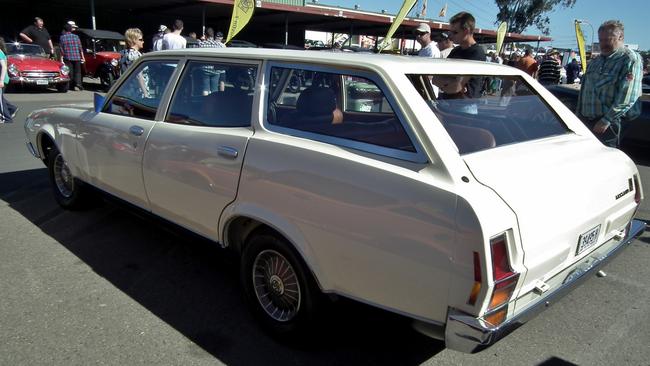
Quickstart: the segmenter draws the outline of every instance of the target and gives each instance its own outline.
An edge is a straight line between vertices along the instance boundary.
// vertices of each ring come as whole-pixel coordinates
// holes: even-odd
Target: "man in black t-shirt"
[[[34,21],[34,24],[27,27],[20,33],[20,36],[23,41],[27,43],[31,43],[39,45],[43,48],[45,52],[51,56],[54,54],[54,49],[49,32],[47,30],[44,26],[44,23],[42,19],[37,16]]]
[[[449,35],[453,42],[458,45],[450,52],[448,58],[453,59],[461,59],[481,61],[485,62],[486,58],[485,51],[476,41],[473,36],[475,25],[475,18],[469,13],[465,12],[461,12],[450,18],[450,31]],[[478,77],[474,77],[469,80],[467,87],[468,91],[467,96],[473,98],[480,98],[482,93],[481,89],[483,82],[482,78]]]

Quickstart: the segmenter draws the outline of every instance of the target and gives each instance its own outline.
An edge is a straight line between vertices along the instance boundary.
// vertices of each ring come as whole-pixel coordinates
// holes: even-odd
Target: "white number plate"
[[[576,252],[576,256],[578,255],[587,249],[593,246],[597,243],[598,237],[599,232],[601,225],[595,227],[584,233],[579,237],[578,244]]]
[[[36,85],[47,85],[50,83],[46,80],[36,80]]]

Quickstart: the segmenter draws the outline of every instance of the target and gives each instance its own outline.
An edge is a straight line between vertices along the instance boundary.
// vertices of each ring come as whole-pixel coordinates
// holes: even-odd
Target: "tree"
[[[549,28],[550,20],[545,14],[553,10],[558,6],[565,8],[573,7],[577,0],[494,0],[499,9],[497,17],[497,24],[504,20],[508,25],[508,32],[523,33],[525,29],[534,24],[543,34],[547,35],[551,32]]]

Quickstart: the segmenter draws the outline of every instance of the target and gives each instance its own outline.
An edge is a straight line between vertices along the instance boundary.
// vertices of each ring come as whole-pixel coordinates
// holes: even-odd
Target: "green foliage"
[[[543,34],[547,35],[551,32],[549,28],[550,20],[545,14],[553,10],[558,6],[565,8],[574,6],[577,0],[494,0],[499,9],[497,17],[497,24],[505,20],[508,24],[508,32],[523,33],[525,29],[534,24]]]

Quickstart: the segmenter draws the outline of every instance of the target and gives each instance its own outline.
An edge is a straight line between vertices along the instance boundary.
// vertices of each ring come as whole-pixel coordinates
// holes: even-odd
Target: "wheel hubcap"
[[[260,304],[266,313],[276,321],[285,322],[289,321],[294,318],[300,309],[301,299],[301,293],[299,283],[295,271],[290,263],[286,258],[276,251],[272,250],[265,250],[258,254],[253,265],[253,282],[256,296]]]
[[[74,186],[74,180],[66,163],[60,153],[55,158],[53,170],[55,183],[57,188],[62,195],[67,198],[71,197],[73,192]]]

